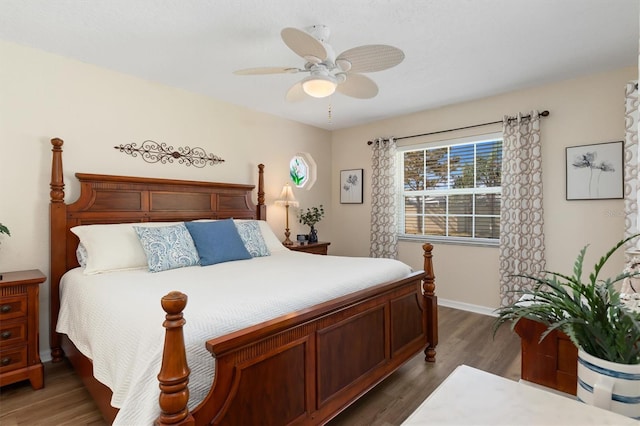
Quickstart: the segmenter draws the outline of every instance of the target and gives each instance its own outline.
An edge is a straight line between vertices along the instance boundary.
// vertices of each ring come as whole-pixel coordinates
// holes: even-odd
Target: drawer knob
[[[0,364],[4,366],[9,365],[11,363],[11,359],[10,357],[6,357],[1,359]]]
[[[0,312],[3,313],[7,313],[11,311],[12,307],[11,305],[7,304],[6,305],[2,305],[0,308]]]
[[[11,331],[5,331],[0,334],[0,338],[5,339],[7,339],[11,337],[12,333]]]

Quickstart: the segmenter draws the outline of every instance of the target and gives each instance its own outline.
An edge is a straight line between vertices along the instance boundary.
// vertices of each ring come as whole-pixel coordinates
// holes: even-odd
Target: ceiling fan
[[[351,97],[363,99],[372,98],[378,94],[378,86],[374,81],[361,73],[380,71],[396,66],[404,59],[403,51],[395,47],[387,45],[364,45],[346,50],[336,57],[334,51],[327,42],[330,34],[329,28],[324,25],[314,25],[303,30],[292,28],[284,28],[281,32],[281,36],[285,44],[295,53],[304,59],[305,63],[303,68],[291,67],[264,67],[243,69],[235,71],[235,75],[256,75],[305,72],[310,74],[291,87],[286,94],[286,99],[293,102],[303,100],[307,95],[317,98],[322,98],[332,95],[335,91]]]

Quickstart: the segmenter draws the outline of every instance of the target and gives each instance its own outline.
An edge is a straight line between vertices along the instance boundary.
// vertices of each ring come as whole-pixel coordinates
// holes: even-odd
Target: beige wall
[[[330,205],[331,144],[329,132],[197,95],[10,43],[0,42],[0,186],[0,221],[10,228],[11,237],[0,236],[0,271],[38,268],[49,275],[49,245],[48,212],[51,154],[49,141],[53,136],[64,139],[64,161],[67,202],[75,201],[79,188],[72,176],[77,172],[143,176],[257,184],[257,164],[264,163],[268,221],[280,237],[284,231],[284,209],[273,205],[288,177],[288,160],[299,151],[311,153],[318,166],[318,179],[312,190],[295,190],[302,207],[320,204]],[[178,147],[186,145],[199,146],[225,159],[225,163],[200,169],[178,164],[147,164],[140,158],[132,158],[112,148],[122,143],[140,142],[150,139]],[[48,355],[48,282],[40,288],[41,353]],[[330,216],[318,226],[323,238],[331,239]],[[308,231],[299,227],[294,212],[290,215],[292,233]]]
[[[78,189],[72,174],[83,172],[231,182],[256,183],[256,164],[266,164],[266,185],[269,222],[280,237],[284,227],[284,209],[272,206],[288,176],[288,160],[297,152],[309,152],[318,164],[318,181],[310,191],[295,190],[302,207],[325,204],[328,216],[318,225],[321,240],[332,240],[331,254],[368,256],[370,201],[370,150],[365,141],[378,136],[400,136],[428,132],[501,119],[502,115],[535,109],[549,109],[552,115],[542,121],[547,268],[569,272],[576,252],[586,243],[592,243],[589,264],[623,234],[622,200],[566,202],[564,194],[564,147],[624,139],[624,83],[638,77],[635,67],[477,101],[412,114],[331,133],[319,129],[50,54],[0,41],[0,180],[1,184],[0,221],[11,228],[12,237],[0,236],[0,271],[38,268],[49,274],[48,200],[50,173],[50,137],[62,137],[65,141],[64,164],[68,203],[76,198]],[[435,263],[439,297],[472,308],[492,308],[498,306],[498,250],[494,248],[436,244]],[[113,146],[123,143],[142,142],[148,138],[175,146],[199,146],[227,160],[224,164],[199,169],[178,164],[149,164],[116,151]],[[364,168],[365,193],[363,205],[340,205],[338,175],[340,169]],[[48,281],[41,290],[41,354],[48,356]],[[400,259],[419,269],[423,265],[418,242],[401,242]],[[292,234],[307,232],[291,214]],[[622,256],[617,256],[608,271],[622,269]],[[501,130],[499,126],[480,129],[487,133]],[[407,139],[407,144],[434,139]],[[446,135],[455,138],[469,133],[458,132]]]
[[[620,140],[624,140],[624,84],[638,78],[637,67],[631,67],[611,72],[489,98],[426,111],[332,132],[332,180],[333,250],[335,254],[368,256],[370,201],[370,149],[365,142],[376,137],[401,136],[418,134],[499,120],[506,114],[547,109],[552,114],[541,122],[541,136],[543,145],[544,209],[547,269],[570,273],[577,253],[586,244],[591,244],[587,257],[589,267],[609,248],[624,235],[623,200],[565,201],[565,147]],[[485,310],[499,306],[498,248],[492,247],[476,247],[436,244],[434,252],[437,292],[440,298],[460,304],[468,304],[467,308]],[[341,169],[364,168],[364,205],[340,205],[338,176]],[[422,267],[420,243],[402,241],[399,245],[399,258],[417,269]],[[398,144],[408,144],[499,131],[501,125],[435,136],[403,140]],[[607,276],[623,269],[623,255],[619,253],[604,272]]]

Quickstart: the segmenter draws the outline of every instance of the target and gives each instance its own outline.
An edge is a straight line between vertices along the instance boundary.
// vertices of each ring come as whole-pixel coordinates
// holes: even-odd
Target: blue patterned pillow
[[[201,265],[205,266],[230,261],[246,259],[251,259],[251,256],[245,247],[236,227],[231,219],[208,222],[188,222],[185,224],[192,237],[198,252]]]
[[[270,252],[265,242],[259,225],[257,221],[237,221],[235,225],[246,248],[252,257],[270,256]]]
[[[86,267],[88,255],[87,251],[84,245],[80,242],[76,250],[76,257],[80,266],[82,268]]]
[[[149,269],[152,272],[158,272],[178,268],[197,265],[199,264],[199,258],[192,237],[183,223],[175,225],[162,227],[153,227],[133,226],[136,232],[146,255]]]

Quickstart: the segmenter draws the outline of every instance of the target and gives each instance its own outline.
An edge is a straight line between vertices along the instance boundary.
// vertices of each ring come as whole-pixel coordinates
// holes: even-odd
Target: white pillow
[[[267,247],[271,253],[279,251],[287,251],[288,249],[283,245],[281,240],[277,237],[270,226],[266,221],[262,220],[258,220],[259,225],[262,233],[263,238]]]
[[[142,246],[133,226],[154,227],[170,225],[183,222],[134,222],[136,223],[83,225],[71,228],[71,232],[78,236],[87,253],[85,266],[83,272],[88,275],[112,271],[134,269],[144,269],[148,268],[147,258]]]

